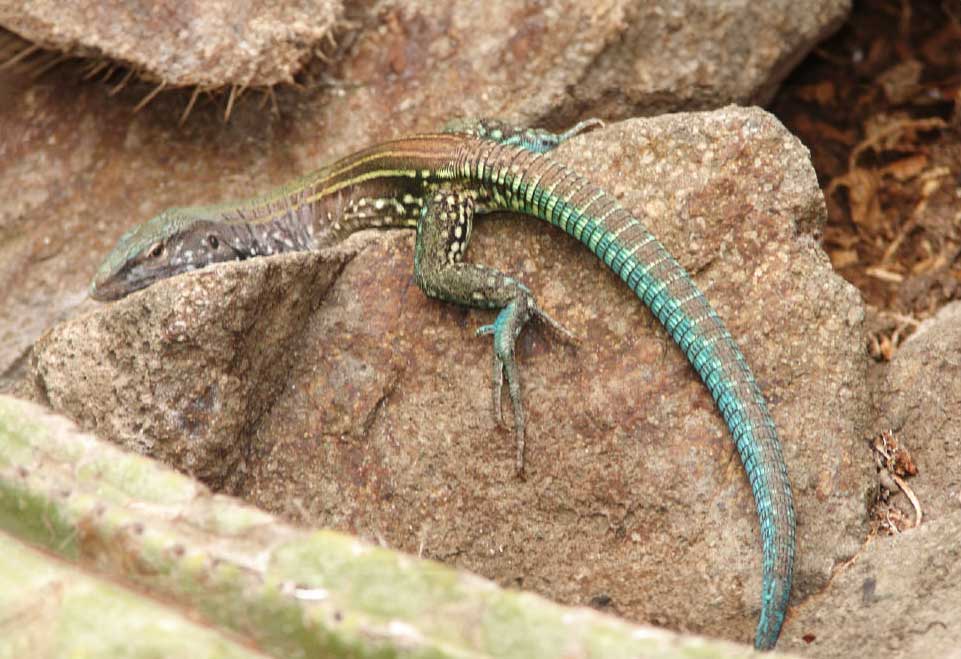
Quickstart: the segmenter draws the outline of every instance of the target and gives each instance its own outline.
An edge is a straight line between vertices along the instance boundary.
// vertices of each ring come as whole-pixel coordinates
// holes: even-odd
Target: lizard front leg
[[[457,119],[449,121],[444,127],[443,132],[468,135],[502,144],[516,146],[535,153],[547,153],[562,143],[580,134],[604,125],[600,119],[594,118],[582,121],[562,133],[556,133],[543,129],[515,126],[499,119],[483,118],[481,119]]]
[[[527,322],[532,319],[540,320],[562,335],[572,339],[572,334],[539,309],[532,293],[526,286],[498,270],[478,264],[464,263],[462,259],[471,234],[477,193],[463,189],[440,188],[433,192],[426,201],[417,229],[414,268],[415,281],[428,296],[473,307],[501,309],[493,324],[479,328],[477,334],[493,334],[493,408],[495,419],[499,425],[504,425],[501,404],[503,384],[506,379],[514,417],[516,448],[516,470],[519,475],[524,472],[525,418],[521,396],[519,375],[514,350],[516,339]]]

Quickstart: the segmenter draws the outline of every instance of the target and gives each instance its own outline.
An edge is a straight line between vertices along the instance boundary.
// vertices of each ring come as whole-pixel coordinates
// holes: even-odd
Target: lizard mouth
[[[102,302],[115,301],[131,293],[145,288],[154,282],[157,278],[143,277],[134,278],[121,276],[117,274],[106,272],[108,273],[98,273],[91,282],[88,289],[88,294],[91,299]]]
[[[124,292],[117,286],[111,286],[109,282],[104,282],[98,283],[96,277],[91,283],[88,289],[88,293],[90,298],[97,301],[105,302],[117,300],[123,296]]]

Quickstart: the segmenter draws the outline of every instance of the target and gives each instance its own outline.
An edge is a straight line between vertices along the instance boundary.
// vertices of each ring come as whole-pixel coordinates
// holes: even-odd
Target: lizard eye
[[[151,258],[158,258],[163,255],[164,251],[164,245],[162,242],[158,242],[149,249],[148,256]]]
[[[218,238],[214,235],[210,235],[207,237],[207,241],[210,248],[215,250],[219,248],[220,243]]]

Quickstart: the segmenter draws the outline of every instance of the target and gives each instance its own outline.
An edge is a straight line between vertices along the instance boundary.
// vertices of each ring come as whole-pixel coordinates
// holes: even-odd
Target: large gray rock
[[[573,106],[603,107],[605,114],[637,113],[651,114],[679,109],[712,108],[727,102],[765,104],[772,98],[780,83],[813,47],[836,30],[849,12],[852,3],[846,0],[811,0],[801,3],[790,0],[768,0],[764,2],[706,2],[702,0],[641,0],[627,5],[621,33],[592,61],[571,91]]]
[[[233,264],[168,281],[51,330],[35,347],[36,376],[51,404],[100,434],[137,450],[146,450],[290,520],[344,529],[570,603],[592,603],[637,620],[747,641],[752,638],[760,598],[760,547],[753,500],[731,439],[707,392],[674,345],[627,288],[586,250],[548,225],[502,215],[479,224],[468,257],[515,273],[537,293],[542,305],[584,339],[576,352],[529,329],[518,348],[529,419],[528,478],[520,482],[513,473],[513,437],[493,424],[490,398],[490,342],[473,334],[491,315],[429,300],[411,282],[412,236],[363,234],[334,252]],[[835,275],[812,235],[824,221],[824,205],[805,149],[775,119],[758,109],[730,109],[626,122],[570,142],[555,153],[634,209],[695,276],[741,345],[773,406],[798,504],[799,542],[795,604],[826,585],[834,567],[852,556],[862,542],[874,471],[860,433],[869,420],[859,296]]]
[[[101,312],[84,315],[54,328],[39,344],[35,353],[37,376],[45,397],[55,409],[68,410],[86,425],[140,453],[156,457],[218,488],[251,450],[251,435],[284,391],[289,369],[293,366],[290,344],[298,342],[311,313],[321,304],[350,254],[345,250],[329,254],[323,262],[302,253],[282,260],[260,259],[251,268],[238,266],[207,271],[198,279],[181,278]]]

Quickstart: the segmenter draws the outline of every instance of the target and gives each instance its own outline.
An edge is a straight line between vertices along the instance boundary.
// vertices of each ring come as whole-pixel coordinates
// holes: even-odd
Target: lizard
[[[573,335],[541,309],[529,287],[497,269],[464,261],[476,214],[502,210],[521,212],[552,224],[582,243],[624,281],[664,327],[706,385],[730,431],[752,489],[758,515],[762,544],[761,609],[755,637],[756,649],[774,648],[783,623],[792,584],[796,526],[792,491],[775,425],[762,393],[739,347],[693,279],[639,219],[609,194],[548,154],[555,146],[601,123],[597,120],[584,121],[561,133],[512,126],[496,120],[465,120],[449,125],[445,131],[397,139],[366,148],[258,197],[216,205],[168,209],[124,234],[104,261],[90,285],[90,297],[102,301],[116,300],[162,279],[217,263],[292,251],[317,250],[364,228],[415,228],[414,280],[427,296],[458,304],[497,310],[494,323],[479,328],[476,333],[493,335],[493,410],[496,423],[504,425],[501,403],[504,380],[513,411],[517,474],[523,474],[526,427],[514,343],[528,321],[538,321],[569,339]]]

